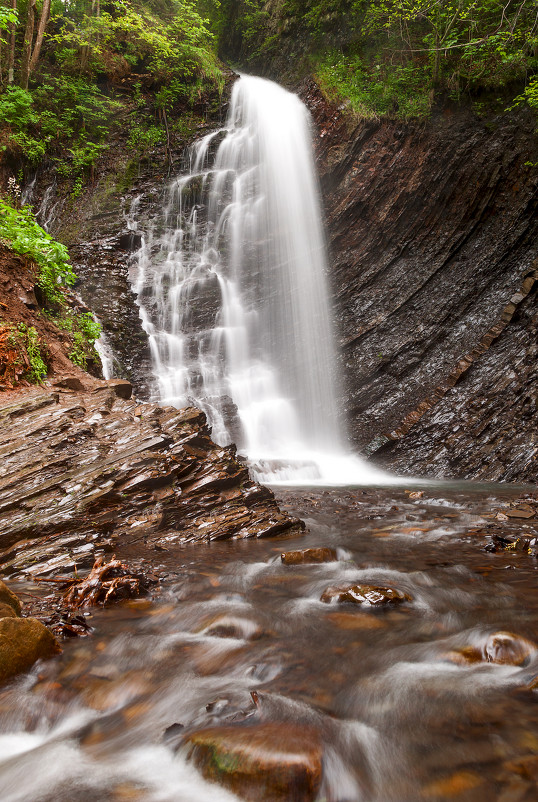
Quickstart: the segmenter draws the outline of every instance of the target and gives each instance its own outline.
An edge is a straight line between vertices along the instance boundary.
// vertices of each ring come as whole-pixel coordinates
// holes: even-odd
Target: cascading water
[[[336,363],[326,281],[326,253],[311,146],[309,113],[298,98],[272,82],[254,77],[241,77],[234,86],[226,127],[201,139],[191,150],[188,173],[175,181],[169,191],[163,230],[150,232],[139,253],[136,285],[143,324],[149,336],[160,401],[178,406],[193,402],[207,413],[215,440],[224,445],[234,440],[249,459],[256,478],[261,481],[352,483],[377,480],[382,476],[347,452],[338,417]]]

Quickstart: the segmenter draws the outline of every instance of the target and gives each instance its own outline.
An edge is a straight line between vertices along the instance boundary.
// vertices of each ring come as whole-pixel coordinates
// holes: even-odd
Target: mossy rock
[[[228,726],[209,728],[191,734],[186,740],[188,757],[208,780],[219,782],[248,802],[290,802],[313,802],[321,786],[322,772],[322,750],[319,736],[314,728],[286,723],[268,722],[253,726],[239,727]]]

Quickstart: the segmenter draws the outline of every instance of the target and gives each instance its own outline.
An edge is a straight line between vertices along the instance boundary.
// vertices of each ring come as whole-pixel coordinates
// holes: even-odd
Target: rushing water
[[[192,148],[188,169],[170,186],[163,225],[150,233],[139,253],[136,284],[144,327],[149,336],[160,401],[182,407],[192,401],[207,413],[216,442],[223,445],[234,441],[248,456],[257,478],[263,481],[350,482],[370,481],[381,476],[349,454],[339,419],[336,358],[328,298],[326,252],[312,152],[309,114],[299,98],[264,78],[242,77],[234,86],[226,127],[203,138]]]
[[[536,799],[535,768],[538,758],[538,709],[536,693],[528,687],[538,671],[538,653],[535,648],[522,666],[453,662],[458,649],[483,646],[491,633],[506,629],[537,642],[538,634],[538,597],[536,593],[536,561],[525,553],[485,553],[483,532],[491,514],[516,492],[510,488],[466,486],[451,490],[443,486],[427,488],[422,498],[413,500],[400,489],[282,491],[280,500],[307,518],[310,533],[290,539],[172,546],[155,557],[161,584],[152,601],[141,600],[92,613],[93,637],[66,643],[63,655],[38,667],[0,692],[0,785],[2,802],[117,802],[229,802],[236,798],[219,785],[205,782],[177,747],[181,735],[205,726],[233,723],[235,713],[251,708],[250,691],[257,690],[265,719],[315,727],[324,743],[324,781],[316,802],[411,802],[459,799],[468,802],[530,802]],[[324,605],[319,598],[327,586],[350,581],[387,583],[408,593],[412,600],[395,609],[364,610],[348,605]],[[284,566],[278,557],[281,551],[317,545],[335,547],[338,560],[320,565]],[[18,592],[46,593],[42,586],[20,584]]]

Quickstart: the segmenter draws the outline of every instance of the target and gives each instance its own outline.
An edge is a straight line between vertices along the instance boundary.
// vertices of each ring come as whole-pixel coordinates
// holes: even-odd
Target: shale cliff
[[[327,221],[335,305],[345,386],[344,404],[351,437],[358,448],[380,465],[396,472],[428,476],[534,481],[538,448],[535,437],[538,391],[537,352],[538,220],[536,214],[538,179],[538,143],[533,116],[521,113],[482,120],[468,109],[441,107],[427,123],[409,123],[386,119],[354,121],[326,101],[313,83],[302,91],[317,125],[316,143]]]

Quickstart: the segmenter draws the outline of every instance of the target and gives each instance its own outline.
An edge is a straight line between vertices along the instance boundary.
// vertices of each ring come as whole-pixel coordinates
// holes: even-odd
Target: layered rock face
[[[304,526],[300,522],[279,511],[271,491],[251,481],[246,466],[235,459],[233,448],[221,449],[211,441],[204,414],[196,409],[166,408],[120,397],[125,394],[125,382],[103,383],[92,392],[38,391],[0,405],[0,448],[3,460],[0,475],[0,532],[2,572],[7,576],[45,577],[59,571],[89,568],[98,555],[137,543],[150,551],[170,542],[269,536]]]
[[[373,120],[352,123],[324,100],[312,84],[303,93],[318,126],[317,144],[332,260],[332,278],[345,384],[344,404],[352,438],[361,451],[390,470],[424,475],[525,481],[536,479],[534,423],[538,386],[535,362],[537,336],[538,220],[536,212],[538,185],[538,146],[534,134],[535,120],[522,114],[485,121],[464,110],[444,110],[426,124]]]

